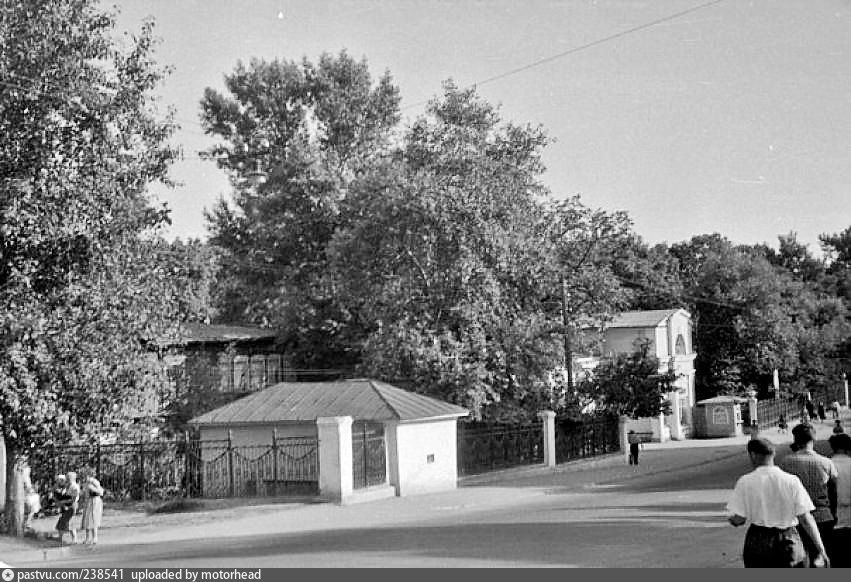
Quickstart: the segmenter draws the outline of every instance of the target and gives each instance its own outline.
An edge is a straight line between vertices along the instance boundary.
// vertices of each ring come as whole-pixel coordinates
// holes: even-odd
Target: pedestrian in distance
[[[834,400],[831,406],[832,416],[833,419],[836,420],[841,418],[840,414],[841,410],[841,406],[838,400]]]
[[[833,434],[841,434],[845,432],[845,431],[840,419],[836,419],[835,424],[832,430]]]
[[[788,428],[788,425],[784,415],[780,413],[778,420],[777,427],[778,425],[778,432],[782,433],[786,433]]]
[[[817,417],[814,404],[811,400],[807,400],[805,406],[807,413],[808,420],[811,421],[815,420]]]
[[[98,541],[98,530],[101,524],[102,518],[104,489],[96,478],[87,471],[84,476],[81,494],[82,504],[82,513],[80,529],[85,531],[85,537],[84,544],[91,545],[96,545]]]
[[[780,464],[781,469],[798,477],[807,491],[814,506],[812,514],[825,547],[832,548],[831,538],[835,522],[836,504],[837,469],[830,459],[821,455],[814,450],[814,427],[807,425],[797,425],[792,429],[793,443],[793,452],[785,457]],[[804,543],[812,561],[817,555],[818,549],[807,532],[802,532]]]
[[[833,532],[832,547],[827,549],[835,567],[851,567],[851,435],[841,433],[830,436],[829,443],[833,451],[832,460],[838,471],[837,492],[836,524]]]
[[[745,567],[781,568],[808,567],[810,561],[798,528],[802,529],[812,539],[817,551],[813,565],[829,567],[829,559],[811,512],[815,507],[800,479],[783,471],[774,464],[775,448],[768,439],[758,438],[748,441],[747,450],[753,470],[738,479],[726,508],[729,522],[736,528],[749,522],[742,554]]]
[[[820,422],[824,422],[826,419],[826,411],[824,403],[820,401],[818,404],[818,410],[817,408],[818,417]]]
[[[629,430],[628,433],[627,438],[629,446],[629,464],[638,466],[639,462],[640,438],[633,430]]]

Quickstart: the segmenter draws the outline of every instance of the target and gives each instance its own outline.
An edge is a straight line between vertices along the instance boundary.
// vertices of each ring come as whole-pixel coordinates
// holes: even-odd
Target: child
[[[784,415],[782,413],[779,417],[777,425],[778,427],[778,432],[785,433],[787,432],[788,426]]]

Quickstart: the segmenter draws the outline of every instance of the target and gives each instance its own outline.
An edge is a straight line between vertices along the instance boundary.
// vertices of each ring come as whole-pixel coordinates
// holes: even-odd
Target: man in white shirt
[[[817,527],[810,512],[815,508],[809,495],[798,477],[785,472],[774,464],[775,449],[772,443],[765,439],[758,438],[748,441],[747,448],[754,470],[738,479],[727,506],[728,520],[736,527],[751,522],[744,541],[743,558],[745,567],[807,567],[809,562],[806,551],[796,527],[799,523],[818,549],[818,556],[814,562],[816,566],[828,565],[829,561]]]

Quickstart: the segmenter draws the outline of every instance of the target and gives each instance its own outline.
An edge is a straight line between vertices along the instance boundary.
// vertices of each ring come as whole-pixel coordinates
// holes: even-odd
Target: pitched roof
[[[345,380],[318,382],[285,382],[274,385],[195,418],[189,422],[194,425],[225,425],[262,424],[291,421],[315,421],[318,417],[351,416],[355,420],[409,420],[466,416],[469,412],[461,407],[419,394],[407,391],[379,381],[368,379],[349,379]]]
[[[703,400],[696,402],[696,405],[728,403],[732,402],[737,403],[743,403],[749,400],[746,398],[730,395],[721,395],[715,397]]]
[[[184,326],[186,331],[185,338],[187,343],[227,342],[238,341],[245,341],[265,339],[274,339],[277,335],[275,330],[257,327],[232,325],[214,325],[195,323],[189,323]]]
[[[606,324],[606,328],[626,328],[655,327],[659,325],[670,316],[682,311],[688,313],[684,310],[678,308],[676,309],[650,310],[642,311],[630,311],[624,312],[614,317],[612,321]]]

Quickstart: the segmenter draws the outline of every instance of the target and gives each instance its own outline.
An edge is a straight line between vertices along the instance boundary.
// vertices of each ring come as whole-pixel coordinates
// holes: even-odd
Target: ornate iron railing
[[[539,421],[526,424],[502,424],[467,422],[458,422],[458,442],[457,447],[458,469],[459,475],[472,475],[500,469],[543,462],[543,424]]]
[[[386,465],[386,446],[383,426],[362,422],[357,422],[352,424],[352,437],[353,457],[352,461],[353,473],[353,489],[359,489],[382,484],[387,482]]]
[[[46,494],[49,490],[56,474],[72,471],[92,470],[105,490],[106,500],[143,500],[185,496],[196,497],[221,497],[311,495],[317,494],[319,477],[318,440],[314,437],[273,437],[268,445],[239,446],[228,440],[217,441],[181,440],[82,446],[56,446],[33,454],[30,459],[33,479]]]
[[[561,463],[576,459],[586,458],[615,452],[620,450],[618,427],[618,421],[616,417],[590,421],[578,421],[567,419],[559,419],[556,424],[556,462]]]

